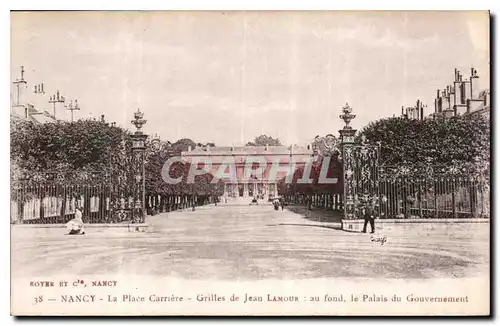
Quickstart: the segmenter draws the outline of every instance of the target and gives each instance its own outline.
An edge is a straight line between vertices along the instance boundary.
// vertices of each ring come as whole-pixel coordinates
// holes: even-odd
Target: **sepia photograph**
[[[11,11],[10,16],[10,192],[11,316],[111,315],[116,316],[371,316],[490,316],[490,262],[491,173],[490,16],[489,11]]]

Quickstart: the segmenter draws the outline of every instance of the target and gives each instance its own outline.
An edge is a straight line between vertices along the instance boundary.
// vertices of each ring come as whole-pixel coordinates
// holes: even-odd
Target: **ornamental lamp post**
[[[136,127],[136,131],[131,135],[132,141],[132,155],[134,190],[134,206],[132,218],[132,222],[144,223],[146,215],[145,202],[145,170],[144,165],[146,144],[145,143],[148,135],[144,134],[141,129],[147,121],[143,119],[144,113],[139,109],[134,114],[134,119],[130,122]]]

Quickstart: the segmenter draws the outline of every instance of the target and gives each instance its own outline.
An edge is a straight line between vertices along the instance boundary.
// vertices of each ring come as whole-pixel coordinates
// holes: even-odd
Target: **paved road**
[[[200,208],[195,211],[174,212],[158,215],[149,219],[150,227],[146,233],[120,231],[113,229],[88,229],[85,236],[64,236],[65,229],[44,229],[12,228],[12,269],[14,277],[65,274],[69,273],[83,276],[92,274],[129,273],[154,276],[158,275],[194,279],[250,280],[267,278],[274,279],[293,279],[355,277],[386,278],[419,278],[476,276],[487,271],[489,259],[489,224],[457,224],[445,226],[394,227],[376,231],[387,236],[388,242],[382,245],[370,241],[370,234],[343,232],[334,224],[312,222],[291,211],[276,211],[268,204],[250,207],[247,201]]]

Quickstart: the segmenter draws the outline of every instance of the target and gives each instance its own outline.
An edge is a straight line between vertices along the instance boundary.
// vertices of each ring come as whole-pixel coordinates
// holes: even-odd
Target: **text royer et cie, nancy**
[[[57,283],[60,286],[65,287],[63,286],[68,286],[68,284],[73,284],[71,285],[76,286],[80,284],[86,284],[86,283],[79,280],[76,280],[72,282],[64,281],[55,282],[53,281],[30,281],[29,285],[31,286],[29,287],[37,287],[35,288],[44,287],[55,287]],[[89,284],[93,287],[116,287],[117,285],[117,281],[115,280],[98,280],[94,281],[91,281]]]

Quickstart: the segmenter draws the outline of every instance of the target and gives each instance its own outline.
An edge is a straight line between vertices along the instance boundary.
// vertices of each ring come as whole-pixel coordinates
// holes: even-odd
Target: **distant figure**
[[[66,224],[66,225],[69,230],[69,235],[81,235],[85,234],[84,229],[83,217],[82,210],[81,208],[76,208],[75,217]]]
[[[375,214],[373,207],[369,206],[363,209],[364,224],[362,233],[366,233],[366,231],[368,223],[370,223],[371,231],[371,233],[375,233],[374,216],[374,212]]]
[[[273,201],[273,205],[275,210],[279,210],[280,202],[278,199],[274,199]]]
[[[279,200],[282,211],[284,210],[284,197],[283,199],[281,196]]]

